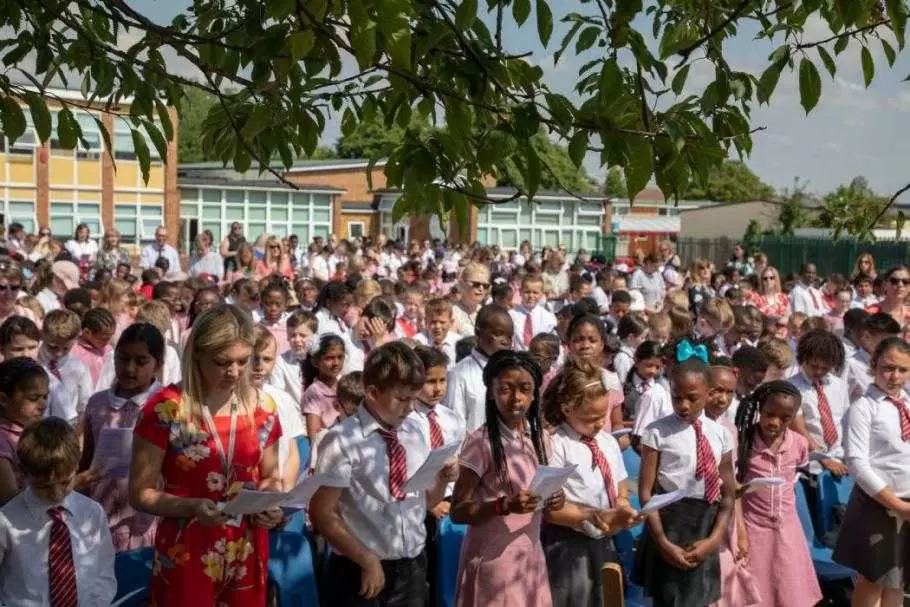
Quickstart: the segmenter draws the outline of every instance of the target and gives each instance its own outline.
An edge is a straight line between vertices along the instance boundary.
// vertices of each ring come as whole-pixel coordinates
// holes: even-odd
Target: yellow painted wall
[[[77,170],[78,184],[82,186],[101,186],[101,162],[98,160],[92,160],[85,159],[77,161]]]
[[[9,158],[9,174],[11,183],[35,184],[35,175],[32,157],[24,157],[12,155]]]
[[[49,182],[51,186],[58,185],[70,185],[75,183],[74,179],[73,158],[63,158],[51,157],[49,169]]]
[[[137,194],[129,192],[122,192],[114,191],[114,204],[126,204],[135,205],[137,201]]]
[[[144,187],[151,189],[164,189],[164,168],[162,164],[154,165],[154,164],[150,167],[149,178],[149,183]]]
[[[114,187],[132,188],[136,188],[139,182],[139,178],[138,163],[125,160],[118,160],[116,164],[116,170]]]
[[[158,194],[140,194],[140,203],[151,204],[156,204],[161,205],[163,202],[163,193]]]
[[[10,199],[24,200],[26,201],[35,199],[36,191],[34,188],[12,188],[8,190]]]

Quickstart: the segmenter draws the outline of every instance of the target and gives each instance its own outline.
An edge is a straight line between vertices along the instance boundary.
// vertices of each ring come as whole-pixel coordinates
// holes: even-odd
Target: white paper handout
[[[318,488],[322,486],[344,487],[348,484],[339,476],[331,474],[308,476],[293,489],[287,492],[248,490],[243,490],[231,501],[221,505],[221,512],[231,517],[256,514],[272,508],[281,507],[296,509],[305,508]]]
[[[456,441],[433,450],[429,454],[426,460],[405,484],[402,490],[406,493],[425,491],[434,486],[438,475],[444,466],[456,456],[462,443]]]
[[[621,428],[611,432],[611,435],[616,438],[632,433],[632,428]]]
[[[543,508],[545,500],[562,488],[567,480],[577,470],[577,465],[562,467],[539,466],[529,486],[529,491],[540,499],[537,509]]]
[[[681,490],[676,490],[667,493],[655,495],[641,508],[640,512],[643,514],[648,514],[655,512],[681,500],[687,496],[685,491]]]
[[[813,451],[808,453],[808,461],[821,461],[829,459],[832,459],[832,457],[822,452],[817,451]]]
[[[764,488],[786,485],[786,480],[779,477],[760,477],[750,480],[746,485],[746,492],[749,493]]]
[[[94,452],[91,468],[101,472],[105,478],[123,479],[128,478],[132,451],[133,433],[133,428],[116,428],[104,427],[100,429]]]

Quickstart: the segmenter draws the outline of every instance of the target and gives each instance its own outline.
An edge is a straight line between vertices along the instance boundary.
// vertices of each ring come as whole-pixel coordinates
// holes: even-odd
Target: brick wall
[[[336,197],[333,207],[332,231],[340,236],[346,236],[346,226],[342,217],[342,207],[345,201],[355,201],[359,202],[372,201],[373,195],[369,188],[365,168],[350,168],[331,170],[313,170],[297,173],[289,173],[284,176],[291,182],[297,185],[313,185],[330,186],[346,190],[343,194]],[[372,182],[373,190],[384,189],[386,181],[383,167],[377,167],[372,170]]]
[[[167,146],[167,156],[165,161],[164,198],[164,216],[165,224],[168,229],[168,240],[173,246],[177,246],[180,228],[180,195],[177,181],[178,149],[177,141],[179,136],[178,129],[179,120],[175,108],[169,108],[169,114],[174,132],[174,136]]]

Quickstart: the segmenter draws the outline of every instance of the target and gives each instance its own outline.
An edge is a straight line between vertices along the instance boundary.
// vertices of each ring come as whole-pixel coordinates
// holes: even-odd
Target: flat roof
[[[199,187],[228,188],[287,190],[306,192],[325,192],[341,194],[347,190],[332,186],[308,184],[296,187],[275,179],[271,180],[249,179],[234,179],[217,176],[208,177],[202,176],[178,176],[178,187]]]

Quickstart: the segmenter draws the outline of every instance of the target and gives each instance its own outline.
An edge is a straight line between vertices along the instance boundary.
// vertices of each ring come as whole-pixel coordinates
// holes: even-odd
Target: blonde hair
[[[564,409],[572,410],[582,407],[586,401],[604,396],[608,393],[603,381],[603,372],[600,366],[591,360],[572,355],[568,357],[562,370],[552,381],[541,398],[541,404],[544,418],[550,425],[555,426],[565,421]]]
[[[365,307],[373,298],[382,294],[382,289],[378,281],[370,279],[359,281],[355,289],[354,296],[356,305],[360,307]]]
[[[698,314],[703,317],[717,329],[718,324],[720,329],[725,331],[731,329],[734,323],[734,316],[732,308],[726,300],[721,298],[713,298],[705,302]]]
[[[124,280],[113,278],[106,283],[102,288],[99,306],[106,308],[115,314],[122,312],[121,300],[122,296],[132,290],[130,283]]]
[[[258,323],[253,328],[253,346],[254,352],[261,352],[273,344],[278,344],[274,336],[265,325]]]
[[[761,339],[758,345],[758,349],[765,357],[769,363],[782,370],[787,370],[793,365],[793,353],[787,342],[779,338],[773,337]]]
[[[238,343],[254,348],[254,329],[249,315],[233,305],[221,304],[204,312],[195,321],[184,348],[181,363],[182,386],[184,410],[188,413],[185,422],[188,426],[196,425],[202,418],[202,410],[206,389],[199,370],[199,361],[203,355],[216,353]],[[242,413],[252,419],[257,403],[249,397],[253,390],[248,367],[240,376],[234,392]]]
[[[469,280],[469,278],[477,278],[484,277],[489,280],[490,276],[490,271],[489,267],[481,263],[471,262],[465,266],[460,275],[460,280],[464,282]]]
[[[45,316],[45,312],[43,307],[36,297],[29,295],[17,300],[16,305],[26,309],[33,313],[38,321],[38,325],[42,323]]]
[[[43,325],[42,334],[44,338],[48,337],[64,341],[68,341],[76,338],[81,331],[81,319],[76,313],[65,309],[58,309],[48,313],[44,320]]]
[[[782,286],[779,271],[774,267],[769,265],[762,270],[762,274],[769,273],[773,274],[774,278],[774,282],[775,294],[782,292]],[[763,295],[772,294],[766,286],[762,276],[759,276],[759,292]]]
[[[169,308],[164,302],[157,300],[142,303],[139,308],[135,321],[138,322],[146,322],[154,326],[166,337],[171,329],[171,313]]]

